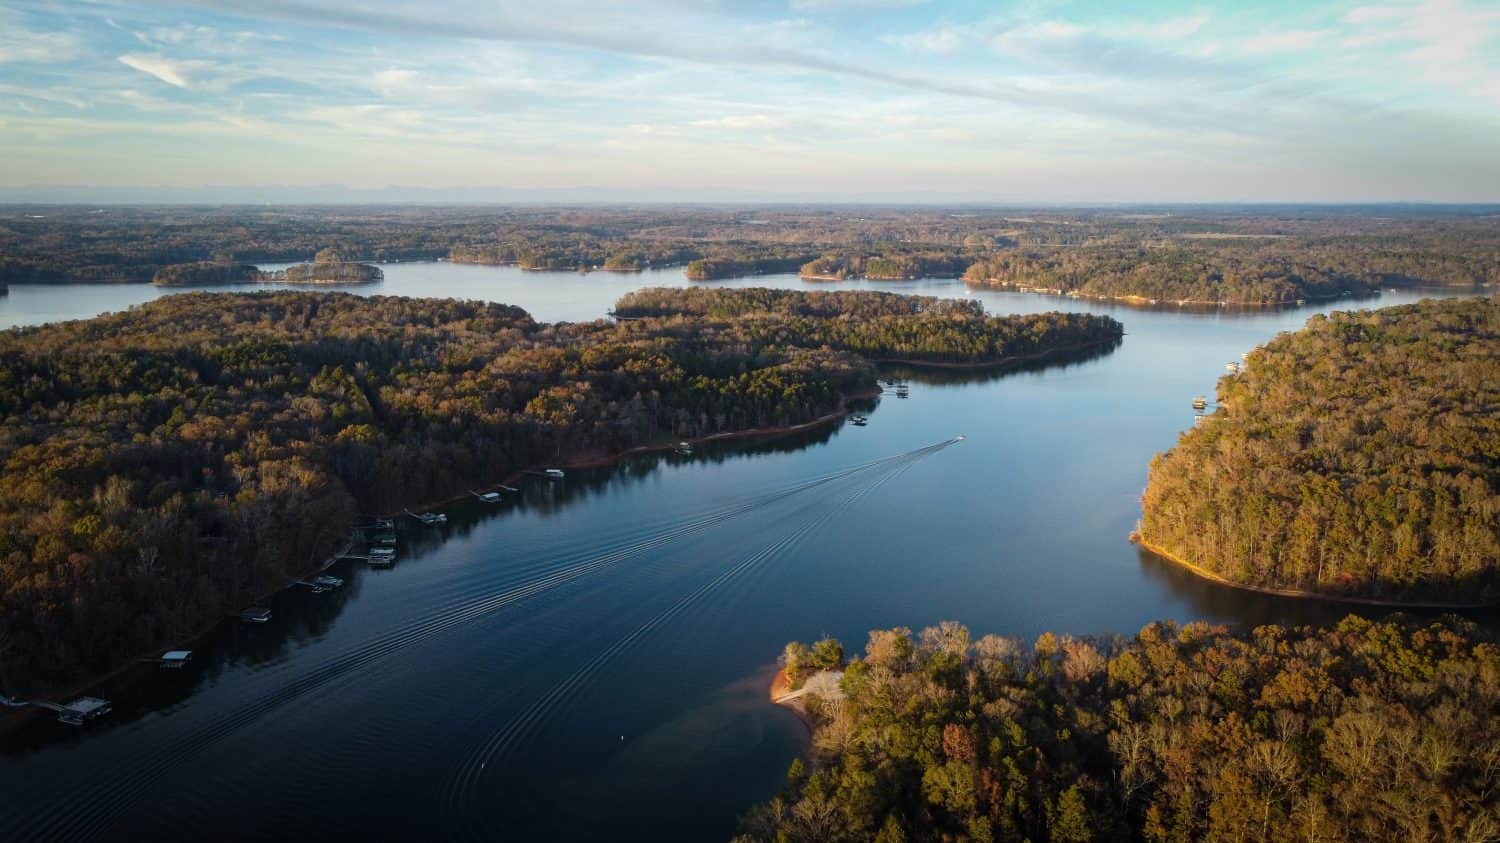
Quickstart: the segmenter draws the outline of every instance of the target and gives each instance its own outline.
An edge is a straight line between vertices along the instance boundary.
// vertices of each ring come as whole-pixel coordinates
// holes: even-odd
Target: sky
[[[188,0],[153,2],[0,0],[0,201],[424,199],[502,201],[509,199],[1076,202],[1491,202],[1500,200],[1500,0],[1361,0],[1357,2],[944,2],[940,0],[528,0]]]

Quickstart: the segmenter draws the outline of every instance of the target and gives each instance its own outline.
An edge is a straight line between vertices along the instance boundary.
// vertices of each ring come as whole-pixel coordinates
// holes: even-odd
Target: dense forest
[[[922,278],[958,277],[965,272],[972,258],[951,251],[945,252],[910,253],[893,251],[885,254],[822,256],[801,266],[799,272],[802,278],[810,280],[837,280],[854,279],[883,280],[908,280]]]
[[[253,265],[206,261],[170,265],[158,270],[152,280],[157,286],[190,286],[250,283],[323,284],[353,284],[372,283],[382,280],[383,272],[377,267],[366,264],[344,261],[342,255],[333,249],[323,249],[315,255],[313,262],[295,265],[279,271],[262,271]]]
[[[718,256],[701,258],[690,261],[685,268],[685,275],[689,280],[704,281],[743,276],[796,271],[807,260],[807,254],[795,253],[790,256],[773,254],[765,255]]]
[[[1151,841],[1490,841],[1500,837],[1500,650],[1476,625],[1454,619],[1422,624],[1398,618],[1376,623],[1352,615],[1332,629],[1261,627],[1238,635],[1202,623],[1149,625],[1133,638],[1082,639],[1045,633],[1032,644],[991,635],[972,642],[964,626],[948,622],[913,635],[905,628],[872,631],[863,656],[849,661],[839,682],[843,699],[803,698],[817,724],[809,759],[794,761],[781,794],[742,817],[739,842],[827,843],[841,841]],[[793,678],[842,659],[843,646],[828,638],[813,646],[789,644],[786,661]]]
[[[1118,341],[1124,328],[1111,317],[1058,312],[1000,317],[987,316],[979,302],[870,292],[809,292],[762,289],[747,290],[650,288],[625,295],[617,304],[614,313],[622,317],[655,317],[688,316],[733,320],[737,329],[765,345],[813,344],[856,353],[872,360],[988,365],[1047,353]]]
[[[266,273],[265,281],[294,284],[357,284],[378,282],[383,279],[383,273],[378,267],[346,260],[340,252],[332,248],[325,248],[317,253],[311,263],[298,264],[276,272]]]
[[[256,266],[249,264],[223,263],[212,261],[199,261],[187,263],[168,265],[156,271],[151,282],[158,286],[190,286],[253,283],[260,281],[264,274]]]
[[[1500,282],[1500,234],[1488,207],[1218,207],[1154,209],[1056,209],[849,207],[402,207],[116,207],[104,208],[0,206],[0,284],[84,281],[147,282],[168,267],[206,263],[235,265],[306,260],[321,248],[336,248],[348,262],[449,259],[459,262],[514,265],[533,270],[632,271],[682,264],[687,277],[698,282],[754,274],[800,272],[809,279],[947,277],[964,274],[972,283],[1171,302],[1271,303],[1365,291],[1380,285],[1427,283],[1469,287]]]
[[[1376,291],[1383,285],[1428,284],[1475,288],[1500,282],[1500,253],[1432,253],[1403,244],[1394,246],[1367,242],[1299,243],[1252,239],[1248,242],[1192,240],[1161,245],[1105,246],[1005,252],[973,263],[963,275],[967,283],[977,286],[1000,286],[1096,297],[1145,299],[1157,302],[1211,304],[1276,304]]]
[[[1231,581],[1257,587],[1390,600],[1474,603],[1500,600],[1500,305],[1491,298],[1426,301],[1414,305],[1311,317],[1304,330],[1280,336],[1249,354],[1245,371],[1219,381],[1219,410],[1152,461],[1139,534],[1146,543]]]
[[[341,547],[356,512],[381,512],[441,499],[529,466],[712,433],[803,423],[839,410],[843,397],[876,387],[871,362],[849,351],[940,360],[978,348],[998,354],[1078,341],[1082,324],[1111,337],[1120,329],[1112,320],[1062,314],[993,319],[968,306],[925,301],[902,308],[899,297],[870,294],[813,295],[794,314],[776,292],[707,290],[730,317],[696,315],[681,306],[660,317],[554,325],[537,323],[519,308],[484,303],[313,293],[181,294],[94,319],[0,333],[0,642],[0,684],[10,693],[108,669],[125,657],[166,643],[247,602]]]

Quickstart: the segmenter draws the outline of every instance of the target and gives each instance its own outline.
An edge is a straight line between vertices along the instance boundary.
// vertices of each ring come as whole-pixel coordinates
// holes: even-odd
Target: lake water
[[[0,735],[0,837],[10,840],[85,838],[159,840],[377,838],[708,840],[730,837],[739,811],[774,794],[807,735],[795,717],[765,701],[775,659],[785,641],[831,634],[859,649],[869,629],[959,619],[977,634],[1130,633],[1156,618],[1234,623],[1328,623],[1347,612],[1339,606],[1253,595],[1203,582],[1128,544],[1149,459],[1192,423],[1191,396],[1211,393],[1226,361],[1330,308],[1414,302],[1415,291],[1390,292],[1373,301],[1275,311],[1186,313],[966,288],[955,280],[815,285],[980,298],[993,314],[1082,309],[1120,318],[1128,334],[1117,347],[1079,359],[1005,373],[887,372],[909,383],[909,398],[890,391],[871,403],[867,428],[844,425],[766,441],[721,443],[686,456],[650,456],[527,486],[497,506],[474,501],[449,508],[445,528],[402,523],[399,561],[388,571],[340,562],[345,588],[323,595],[293,589],[269,600],[275,617],[263,626],[225,623],[177,673],[141,665],[94,691],[116,702],[113,716],[80,730],[39,718]],[[355,292],[488,299],[522,306],[543,321],[599,318],[621,293],[644,285],[686,285],[678,268],[636,275],[549,273],[439,263],[387,265],[385,281]],[[157,287],[16,285],[0,302],[0,325],[26,325],[120,309],[164,294]],[[813,287],[789,275],[714,282],[720,286]]]

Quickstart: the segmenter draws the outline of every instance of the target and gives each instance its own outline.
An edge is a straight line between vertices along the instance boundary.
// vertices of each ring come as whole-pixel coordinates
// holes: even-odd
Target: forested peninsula
[[[1493,298],[1428,300],[1414,305],[1311,317],[1304,330],[1282,335],[1249,354],[1245,371],[1219,381],[1219,411],[1181,436],[1174,448],[1152,460],[1138,536],[1146,545],[1211,577],[1252,588],[1340,598],[1464,605],[1500,602],[1500,304]]]
[[[1384,248],[1371,244],[1285,244],[1278,240],[1211,245],[1211,241],[1197,240],[1160,245],[1116,246],[1011,251],[976,261],[964,272],[964,280],[972,286],[1012,288],[1068,295],[1190,305],[1269,305],[1376,292],[1383,285],[1429,284],[1474,288],[1500,283],[1500,257]]]
[[[0,680],[12,694],[106,671],[131,656],[174,641],[310,568],[343,545],[356,512],[387,512],[496,482],[518,469],[610,454],[644,444],[806,423],[840,411],[844,398],[877,388],[872,358],[895,355],[933,360],[1038,351],[1119,336],[1120,326],[1108,318],[1067,315],[988,318],[969,306],[875,294],[783,294],[753,289],[695,291],[680,301],[668,291],[646,291],[619,304],[624,312],[653,300],[661,315],[573,324],[540,324],[518,308],[485,303],[305,292],[181,294],[94,319],[0,332],[0,607]]]
[[[1235,633],[1202,623],[1149,625],[1132,638],[1083,639],[1044,633],[1032,645],[991,635],[972,642],[967,628],[948,622],[913,635],[905,628],[872,631],[864,654],[844,666],[838,692],[802,699],[816,724],[808,760],[793,762],[782,793],[742,818],[738,842],[835,843],[839,841],[1150,841],[1238,840],[1287,841],[1490,840],[1500,831],[1500,648],[1476,625],[1455,619],[1423,624],[1400,619],[1374,623],[1351,615],[1332,629],[1266,627]],[[839,642],[826,640],[814,646],[788,645],[786,661],[794,682],[843,658]]]
[[[693,317],[732,321],[736,328],[766,345],[811,344],[856,353],[874,361],[987,366],[1118,341],[1123,334],[1123,326],[1111,317],[1059,312],[999,317],[986,315],[980,302],[873,292],[809,292],[765,289],[651,288],[627,294],[619,300],[613,312],[620,317]]]

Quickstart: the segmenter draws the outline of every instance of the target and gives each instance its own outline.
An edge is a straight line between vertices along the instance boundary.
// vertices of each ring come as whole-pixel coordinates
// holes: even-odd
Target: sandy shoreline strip
[[[792,692],[784,667],[776,671],[769,689],[768,697],[771,702],[792,712],[805,727],[810,737],[816,729],[816,721],[807,711],[800,697],[786,699]]]

